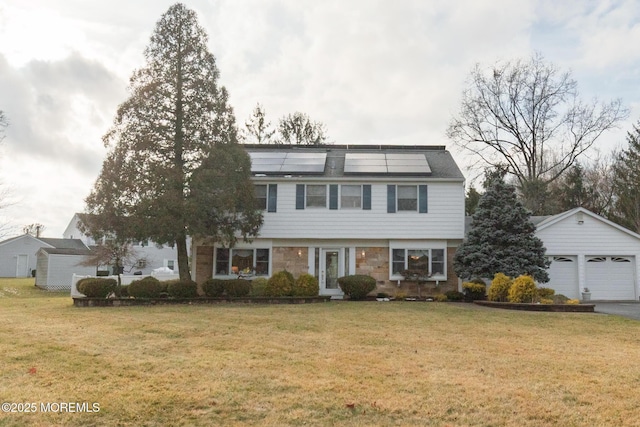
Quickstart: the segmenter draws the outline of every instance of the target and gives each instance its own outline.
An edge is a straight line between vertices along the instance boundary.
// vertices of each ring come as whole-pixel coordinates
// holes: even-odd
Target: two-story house
[[[246,145],[252,161],[252,173],[258,200],[264,212],[264,222],[258,237],[250,243],[240,242],[232,248],[193,241],[193,275],[199,283],[211,277],[228,277],[244,272],[267,277],[273,273],[285,269],[297,276],[305,272],[319,278],[321,295],[342,296],[336,278],[346,275],[365,274],[374,277],[378,283],[377,292],[394,293],[400,285],[407,294],[416,294],[415,284],[403,283],[401,272],[407,269],[428,269],[431,283],[440,285],[442,291],[457,289],[458,279],[453,271],[453,254],[464,237],[464,177],[449,152],[442,146],[354,146],[336,145],[313,146]]]

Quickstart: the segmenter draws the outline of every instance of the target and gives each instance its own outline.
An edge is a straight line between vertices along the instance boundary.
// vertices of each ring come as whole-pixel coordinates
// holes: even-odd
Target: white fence
[[[146,275],[120,275],[122,285],[127,285],[135,280],[139,280],[145,277],[153,276],[154,277],[161,281],[171,280],[175,279],[179,279],[179,275],[174,273],[175,274],[161,273],[153,273]],[[73,274],[71,288],[71,297],[76,298],[85,297],[85,295],[81,293],[77,290],[77,282],[81,279],[91,277],[96,277],[98,276],[86,275],[79,275]],[[99,278],[109,278],[117,280],[118,276],[102,276]]]

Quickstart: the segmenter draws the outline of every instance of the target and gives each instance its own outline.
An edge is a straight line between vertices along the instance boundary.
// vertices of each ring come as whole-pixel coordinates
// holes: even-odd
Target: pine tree
[[[638,124],[633,126],[633,131],[627,133],[628,148],[624,150],[618,155],[613,168],[613,184],[614,210],[612,215],[612,219],[621,225],[630,229],[636,232],[640,232],[640,120]]]
[[[454,270],[459,277],[466,279],[474,277],[493,278],[496,273],[500,272],[512,277],[528,274],[541,283],[549,280],[547,270],[549,263],[545,256],[545,249],[540,239],[535,236],[535,228],[530,219],[531,214],[516,197],[515,188],[505,183],[502,176],[494,177],[486,183],[487,190],[482,196],[472,220],[472,225],[466,240],[458,249],[454,257]]]
[[[236,185],[216,188],[218,196],[231,203],[208,208],[208,216],[225,220],[232,216],[240,219],[232,224],[246,237],[255,235],[261,223],[261,215],[256,210],[250,178],[250,162],[247,154],[238,147],[235,120],[226,89],[217,84],[219,73],[214,56],[207,50],[207,34],[198,23],[195,12],[178,3],[170,7],[157,23],[145,52],[146,65],[133,73],[130,82],[130,97],[119,107],[112,127],[103,139],[109,151],[93,190],[86,200],[88,213],[99,219],[89,232],[93,235],[115,234],[123,245],[129,240],[150,239],[157,243],[176,245],[180,279],[190,279],[189,263],[186,242],[187,236],[201,235],[216,238],[216,228],[209,221],[210,229],[194,214],[203,212],[208,207],[198,206],[198,201],[207,200],[199,183],[197,192],[192,192],[192,178],[207,174],[212,180],[225,179],[221,171],[228,171],[228,153],[232,153],[235,165],[242,165],[233,171]],[[245,192],[241,196],[236,193],[239,186]]]

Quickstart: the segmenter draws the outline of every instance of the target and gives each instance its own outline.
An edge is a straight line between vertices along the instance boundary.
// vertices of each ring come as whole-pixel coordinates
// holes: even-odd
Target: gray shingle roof
[[[450,179],[463,181],[464,177],[450,152],[443,146],[397,145],[335,145],[301,146],[267,144],[261,145],[247,144],[243,147],[250,153],[268,152],[295,153],[307,152],[326,153],[327,157],[325,168],[322,173],[311,174],[307,173],[303,175],[331,177],[345,177],[345,154],[350,153],[401,153],[421,155],[425,156],[431,170],[430,174],[413,174],[413,176],[420,176],[433,179]],[[407,176],[407,174],[395,174],[391,173],[379,174],[358,174],[358,176],[383,176],[387,177],[400,176]],[[297,175],[297,173],[265,173],[271,176]],[[261,171],[257,173],[256,174],[262,175]]]

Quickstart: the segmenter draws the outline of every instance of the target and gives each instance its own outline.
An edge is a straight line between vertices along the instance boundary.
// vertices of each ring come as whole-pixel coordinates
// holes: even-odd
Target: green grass
[[[640,386],[640,323],[618,317],[593,314],[515,312],[489,309],[466,304],[347,302],[284,306],[213,305],[100,308],[74,308],[69,295],[54,295],[33,288],[33,282],[0,279],[0,289],[16,289],[0,296],[0,402],[98,402],[99,413],[0,413],[0,426],[76,426],[305,425],[528,426],[637,425],[637,391]]]

